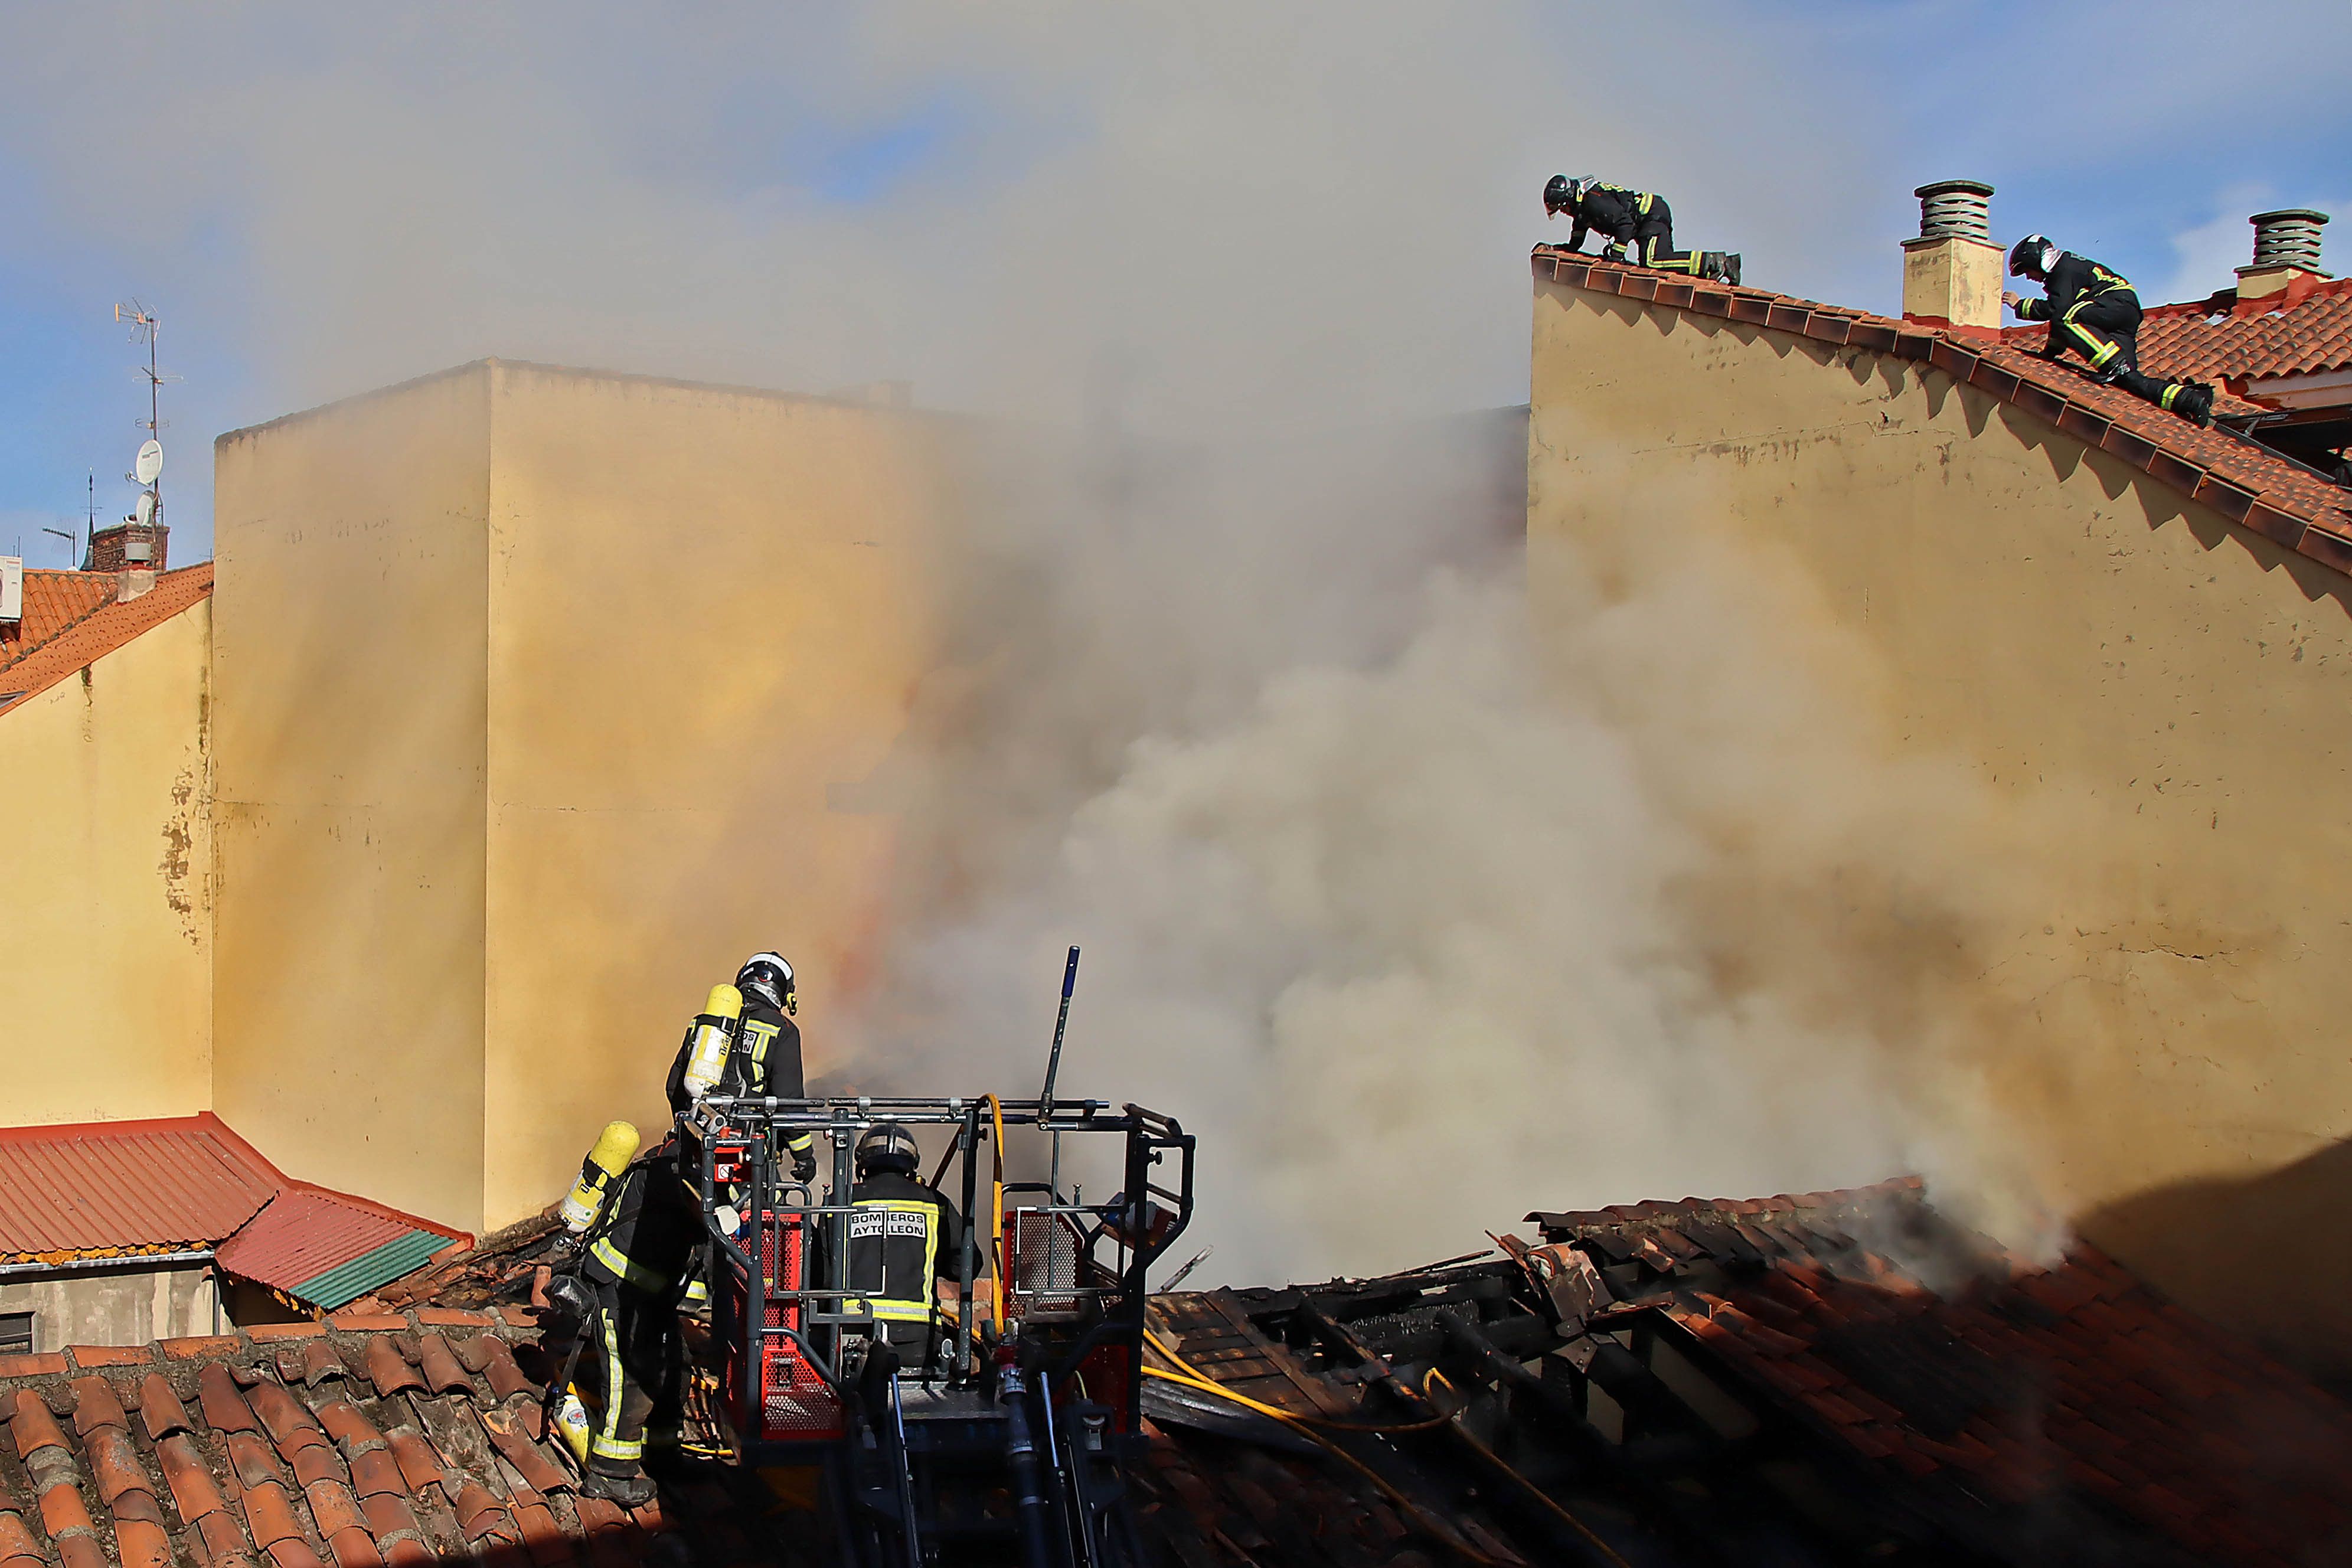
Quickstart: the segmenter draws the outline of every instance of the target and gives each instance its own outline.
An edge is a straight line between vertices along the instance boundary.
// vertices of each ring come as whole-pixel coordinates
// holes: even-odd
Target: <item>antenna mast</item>
[[[145,343],[151,351],[142,373],[150,384],[151,408],[149,420],[138,423],[152,437],[141,452],[140,471],[131,478],[144,488],[152,500],[141,510],[138,522],[163,525],[163,505],[160,484],[162,459],[160,432],[167,423],[160,419],[160,387],[166,382],[180,379],[160,374],[157,359],[160,319],[135,300],[127,304],[115,305],[115,321],[131,324],[131,342]],[[152,451],[151,472],[149,451]]]

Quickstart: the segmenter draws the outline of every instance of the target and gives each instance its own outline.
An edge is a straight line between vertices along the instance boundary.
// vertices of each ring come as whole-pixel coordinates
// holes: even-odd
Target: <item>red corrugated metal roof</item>
[[[217,1262],[227,1271],[291,1293],[297,1286],[403,1237],[426,1232],[455,1241],[460,1234],[362,1199],[310,1187],[295,1186],[285,1191],[217,1251]]]
[[[209,1111],[187,1118],[0,1129],[0,1258],[212,1245],[230,1236],[262,1209],[285,1183],[278,1173]]]

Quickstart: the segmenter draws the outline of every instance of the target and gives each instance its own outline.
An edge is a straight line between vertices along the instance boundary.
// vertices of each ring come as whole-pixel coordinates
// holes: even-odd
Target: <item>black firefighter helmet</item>
[[[745,960],[734,982],[737,988],[789,1015],[796,1013],[796,999],[793,972],[789,963],[775,952],[763,952]]]
[[[2062,252],[2054,243],[2042,235],[2030,234],[2017,242],[2009,254],[2008,269],[2011,276],[2024,276],[2039,279],[2046,278]]]
[[[920,1152],[914,1138],[905,1126],[893,1122],[880,1122],[864,1131],[856,1144],[854,1157],[857,1173],[861,1178],[885,1172],[911,1175],[917,1172]]]

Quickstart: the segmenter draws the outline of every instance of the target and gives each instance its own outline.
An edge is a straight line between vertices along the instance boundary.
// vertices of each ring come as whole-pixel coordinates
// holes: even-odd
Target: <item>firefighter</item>
[[[856,1142],[854,1157],[858,1180],[851,1192],[846,1268],[842,1287],[866,1301],[882,1326],[882,1340],[896,1354],[894,1359],[928,1369],[935,1363],[944,1342],[944,1321],[936,1302],[935,1280],[958,1279],[965,1229],[957,1210],[944,1195],[918,1178],[919,1150],[911,1133],[900,1124],[883,1121],[867,1130]]]
[[[2048,321],[2050,330],[2045,357],[2058,360],[2070,349],[2088,361],[2095,380],[2116,384],[2134,395],[2210,427],[2214,396],[2210,385],[2194,382],[2162,380],[2143,374],[2137,367],[2136,338],[2143,310],[2129,281],[2097,262],[2062,249],[2045,237],[2035,233],[2019,241],[2009,255],[2009,273],[2042,283],[2047,298],[2037,301],[2006,290],[2002,300],[2021,320]]]
[[[732,985],[713,987],[703,1013],[692,1022],[669,1071],[667,1086],[672,1114],[681,1114],[707,1094],[797,1100],[804,1096],[801,1034],[793,1019],[797,1005],[792,967],[778,952],[762,952],[744,961]],[[795,1180],[806,1183],[817,1173],[813,1135],[802,1131],[789,1141]]]
[[[1548,218],[1568,214],[1573,221],[1567,250],[1580,254],[1588,230],[1604,236],[1603,259],[1625,261],[1629,246],[1640,266],[1738,284],[1741,273],[1741,256],[1718,252],[1683,252],[1674,249],[1671,210],[1664,197],[1607,184],[1590,175],[1575,179],[1555,174],[1546,185],[1545,203]]]
[[[632,1159],[638,1139],[634,1126],[612,1123],[583,1165],[582,1179],[563,1205],[563,1216],[579,1239],[577,1275],[586,1287],[585,1330],[603,1390],[603,1407],[592,1428],[583,1485],[587,1493],[634,1509],[652,1500],[656,1491],[644,1468],[648,1426],[664,1441],[676,1437],[681,1426],[683,1356],[677,1317],[680,1290],[702,1235],[698,1209],[681,1176],[672,1140]]]

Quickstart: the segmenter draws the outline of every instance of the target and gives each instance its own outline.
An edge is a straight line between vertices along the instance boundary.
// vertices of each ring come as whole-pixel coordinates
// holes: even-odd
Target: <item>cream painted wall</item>
[[[709,990],[749,953],[772,945],[794,962],[811,1061],[825,1059],[828,1026],[866,953],[894,845],[895,818],[862,808],[856,793],[902,731],[912,687],[929,665],[937,423],[921,416],[795,396],[499,363],[492,383],[487,1147],[483,1221],[495,1226],[537,1210],[560,1194],[604,1121],[625,1114],[651,1132],[667,1120],[660,1085],[684,1026]]]
[[[1982,918],[1953,941],[1940,994],[1974,1016],[1968,1037],[1997,1119],[2049,1193],[2097,1239],[2186,1299],[2281,1337],[2343,1325],[2352,1249],[2318,1247],[2294,1285],[2256,1289],[2214,1265],[2214,1225],[2161,1199],[2179,1184],[2251,1183],[2352,1133],[2352,896],[2345,802],[2352,781],[2352,629],[2346,579],[2237,528],[2108,458],[1928,368],[1538,282],[1534,300],[1529,555],[1539,616],[1563,626],[1588,566],[1604,586],[1675,551],[1691,572],[1749,573],[1791,662],[1819,656],[1830,689],[1895,761],[1950,757],[1990,808],[1937,855],[1988,885],[1969,894]],[[2341,1195],[2285,1220],[2339,1237]]]
[[[0,904],[8,937],[0,943],[0,1032],[9,1043],[5,1122],[24,1124],[181,1115],[209,1108],[212,1047],[209,994],[212,935],[207,895],[212,848],[205,817],[208,601],[200,601],[94,662],[88,669],[0,713],[0,820],[17,828],[0,861]]]
[[[488,455],[488,370],[477,365],[219,437],[215,451],[215,771],[217,849],[215,1110],[289,1175],[345,1189],[474,1231],[481,1214]]]
[[[489,362],[222,438],[215,508],[224,592],[218,637],[221,853],[218,1111],[291,1174],[337,1184],[479,1233],[538,1210],[558,1196],[603,1122],[626,1115],[653,1133],[667,1117],[659,1087],[684,1024],[748,952],[777,945],[797,964],[812,1058],[824,1059],[827,1015],[857,974],[885,887],[895,825],[857,790],[891,747],[927,660],[937,423],[920,416],[812,398]]]

